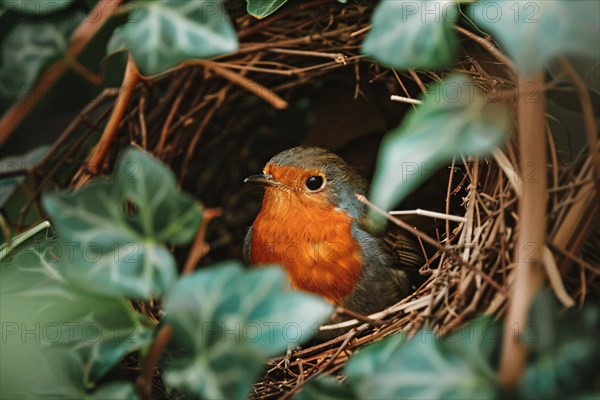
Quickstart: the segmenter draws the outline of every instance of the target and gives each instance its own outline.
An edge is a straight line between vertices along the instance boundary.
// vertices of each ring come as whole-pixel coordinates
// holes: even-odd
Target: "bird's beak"
[[[258,175],[253,175],[246,178],[243,182],[268,187],[280,187],[285,186],[280,182],[276,181],[272,175],[268,174],[260,174]]]

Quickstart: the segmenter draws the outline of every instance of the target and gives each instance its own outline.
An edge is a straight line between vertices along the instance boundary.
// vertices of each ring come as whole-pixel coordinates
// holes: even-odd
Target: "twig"
[[[600,276],[600,266],[595,266],[587,262],[581,258],[571,253],[564,250],[552,243],[548,241],[548,246],[549,246],[556,251],[560,253],[565,257],[569,258],[570,260],[584,268],[587,269],[596,275]]]
[[[449,221],[461,222],[466,223],[468,218],[447,214],[431,211],[419,209],[414,210],[392,211],[389,212],[390,215],[416,215],[442,219]]]
[[[379,214],[387,218],[395,224],[419,237],[437,249],[448,254],[451,258],[462,266],[475,271],[488,283],[499,291],[504,293],[505,289],[481,271],[476,269],[461,257],[454,252],[453,250],[442,245],[428,235],[420,231],[415,229],[408,224],[401,220],[392,216],[372,203],[363,195],[355,194],[356,198],[362,203],[367,205]]]
[[[156,147],[156,152],[159,156],[163,153],[165,144],[169,133],[170,133],[170,127],[174,117],[177,112],[182,101],[193,80],[191,74],[184,73],[183,79],[184,81],[181,89],[175,100],[172,105],[166,120],[163,125],[161,133],[159,137],[159,141]]]
[[[452,189],[455,165],[455,157],[453,157],[451,167],[450,165],[450,170],[445,201],[445,208],[446,214],[450,214],[450,200]],[[449,245],[450,238],[450,221],[446,220],[445,226],[446,230],[446,240]]]
[[[590,157],[594,168],[594,174],[596,190],[596,197],[600,203],[600,152],[598,152],[596,147],[597,135],[596,117],[595,117],[590,95],[585,84],[581,78],[568,60],[561,58],[559,62],[565,74],[568,76],[579,96],[581,104],[589,150]]]
[[[158,333],[156,338],[151,347],[148,354],[143,362],[142,372],[137,381],[136,384],[138,391],[142,400],[152,400],[152,381],[155,368],[162,353],[170,341],[173,332],[171,326],[165,324]]]
[[[554,245],[558,248],[565,249],[574,254],[578,253],[593,223],[595,217],[599,210],[598,202],[594,202],[594,186],[591,182],[581,186],[573,195],[577,199],[562,218],[557,217],[558,221],[555,228],[552,233],[551,240]],[[586,162],[577,175],[576,182],[588,181],[592,178],[593,174],[591,166],[591,157],[588,156]],[[563,257],[563,259],[558,261],[559,269],[563,274],[567,271],[571,263],[569,257]],[[595,147],[597,150],[600,145],[600,141],[598,141]]]
[[[391,70],[406,96],[405,97],[409,99],[413,99],[412,98],[409,92],[403,82],[401,78],[397,72],[396,69],[392,68],[391,69]],[[415,111],[416,113],[417,108],[414,106],[417,104],[412,104],[412,107]]]
[[[390,98],[391,101],[403,102],[405,103],[417,105],[423,104],[423,102],[421,100],[405,97],[397,95],[391,95]]]
[[[370,25],[368,25],[356,31],[350,33],[350,36],[353,37],[357,36],[368,31],[372,28],[372,24]]]
[[[332,59],[336,62],[346,65],[346,58],[344,54],[340,53],[332,53],[313,51],[309,51],[286,49],[276,48],[272,48],[267,50],[275,53],[285,54],[298,55],[304,56],[328,58]]]
[[[64,59],[58,61],[54,64],[45,70],[34,87],[24,99],[10,107],[0,120],[0,145],[3,144],[49,90],[53,84],[55,84],[68,68],[69,64]],[[66,58],[75,59],[87,44],[91,40],[104,24],[112,15],[111,11],[124,0],[101,0],[89,14],[81,23],[71,36],[71,45],[66,54]]]
[[[573,306],[575,304],[574,300],[570,297],[566,291],[555,260],[553,254],[547,246],[544,246],[542,254],[543,264],[546,274],[549,278],[550,284],[556,296],[563,305],[568,308]]]
[[[413,69],[409,69],[408,71],[411,76],[416,83],[419,87],[422,92],[422,93],[426,95],[428,92],[425,85],[424,85],[422,81],[415,71]]]
[[[89,171],[83,171],[81,175],[77,177],[78,181],[77,187],[84,185],[93,175],[97,174],[103,165],[111,145],[117,135],[119,127],[135,88],[140,79],[140,75],[132,57],[129,56],[120,93],[111,115],[98,144],[97,145],[94,152],[90,157],[87,165]]]
[[[141,138],[142,141],[141,145],[144,150],[147,150],[148,145],[147,138],[147,130],[145,118],[145,97],[143,94],[140,98],[139,105],[138,114],[139,112],[139,119]]]
[[[232,82],[242,88],[254,94],[277,109],[284,109],[288,107],[288,103],[273,91],[258,83],[227,68],[221,66],[219,63],[205,60],[194,60],[186,62],[186,65],[201,65],[211,70]]]
[[[521,170],[532,166],[536,167],[537,175],[523,183],[523,192],[519,204],[519,233],[516,250],[516,278],[511,290],[508,312],[505,321],[505,332],[509,332],[515,327],[523,328],[527,323],[530,306],[534,296],[543,283],[544,275],[540,263],[546,235],[546,137],[545,128],[546,124],[543,73],[538,73],[531,79],[520,78],[519,86],[524,89],[533,83],[538,89],[533,95],[534,99],[525,100],[523,96],[519,96],[518,111],[519,141],[521,156]],[[504,334],[500,368],[500,381],[506,390],[513,389],[524,371],[527,352],[526,348],[520,341],[520,337],[508,334]]]
[[[381,326],[382,322],[378,320],[374,319],[373,320],[370,316],[366,316],[343,307],[337,307],[336,312],[338,314],[345,314],[359,321],[362,321],[371,324],[375,326]]]
[[[492,154],[498,165],[502,170],[508,179],[509,183],[519,198],[521,197],[523,192],[522,185],[523,180],[520,178],[519,174],[510,161],[506,155],[498,148],[494,148],[492,151]]]
[[[172,334],[172,327],[166,324],[159,332],[144,361],[142,373],[137,382],[138,390],[143,400],[152,400],[152,378],[154,370],[163,351],[170,341]],[[205,241],[206,230],[210,221],[221,214],[221,210],[208,208],[203,211],[203,220],[195,239],[181,274],[186,276],[192,272],[199,261],[208,251]]]
[[[209,249],[205,241],[206,234],[208,226],[211,220],[221,215],[221,209],[207,208],[203,212],[203,219],[201,225],[198,230],[195,239],[182,270],[182,275],[187,275],[193,272],[196,266],[202,257],[207,254]]]
[[[491,54],[499,61],[503,64],[510,68],[511,72],[515,74],[516,68],[515,64],[505,55],[489,40],[481,37],[477,35],[462,27],[455,25],[454,27],[456,31],[478,43]]]

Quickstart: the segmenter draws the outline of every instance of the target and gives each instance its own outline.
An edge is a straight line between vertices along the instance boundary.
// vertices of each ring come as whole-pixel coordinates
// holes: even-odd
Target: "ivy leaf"
[[[361,52],[371,57],[383,64],[402,69],[420,68],[425,69],[434,69],[452,65],[455,61],[459,42],[454,26],[458,16],[458,5],[452,1],[443,2],[430,0],[420,2],[396,0],[383,0],[374,11],[372,20],[373,26],[364,41]]]
[[[84,361],[76,354],[56,350],[57,349],[45,350],[46,356],[41,362],[40,368],[47,373],[41,381],[34,382],[31,392],[27,394],[27,398],[42,399],[52,398],[63,399],[108,400],[132,400],[137,399],[137,394],[132,383],[119,381],[103,384],[94,390],[90,390],[86,386],[83,374],[85,368]]]
[[[501,103],[488,103],[479,89],[465,75],[453,74],[429,89],[423,105],[408,115],[400,126],[388,133],[381,145],[370,196],[374,203],[385,209],[389,209],[399,202],[443,165],[460,153],[475,155],[485,154],[505,139],[510,131],[511,122],[508,108]],[[373,212],[374,221],[381,220]]]
[[[200,209],[193,198],[177,189],[175,177],[169,169],[148,154],[134,148],[124,150],[117,161],[115,177],[95,180],[76,192],[68,191],[43,197],[43,204],[54,224],[66,253],[60,260],[66,277],[88,291],[104,295],[143,298],[162,295],[176,280],[176,261],[163,243],[185,244],[193,238],[201,219]]]
[[[135,312],[125,299],[109,298],[86,293],[69,283],[58,267],[62,244],[56,240],[45,240],[21,247],[3,259],[0,271],[0,313],[4,335],[0,350],[3,375],[11,384],[2,391],[2,397],[39,398],[63,393],[63,398],[84,398],[81,394],[96,382],[125,355],[149,345],[153,325],[143,316]],[[73,360],[78,360],[77,366],[73,367]]]
[[[470,7],[467,13],[480,29],[490,32],[512,58],[523,75],[527,76],[546,68],[553,59],[560,56],[579,56],[598,61],[600,57],[598,46],[600,39],[600,27],[598,23],[598,15],[600,15],[600,3],[596,1],[567,1],[561,0],[517,2],[498,2],[494,0],[482,0]]]
[[[42,2],[27,0],[0,0],[0,4],[7,9],[19,13],[31,15],[38,15],[42,16],[55,13],[63,10],[72,4],[75,0],[55,0]]]
[[[228,263],[209,269],[200,271],[181,279],[167,295],[164,306],[166,322],[174,329],[169,351],[170,356],[166,365],[166,383],[172,387],[185,390],[202,398],[245,398],[251,385],[261,372],[267,359],[285,351],[288,346],[303,343],[317,331],[317,324],[325,320],[332,312],[332,307],[322,299],[309,294],[284,290],[289,286],[285,278],[285,272],[277,267],[264,267],[246,272],[237,263]]]
[[[521,399],[546,399],[569,398],[583,391],[594,389],[594,380],[597,376],[597,366],[600,359],[600,344],[597,339],[597,335],[600,330],[600,309],[596,306],[589,306],[582,310],[569,309],[565,315],[559,316],[559,305],[551,292],[543,289],[536,297],[530,311],[530,322],[521,339],[532,348],[531,359],[517,389]]]
[[[461,329],[455,338],[450,341],[438,337],[432,332],[424,330],[418,332],[407,343],[406,334],[398,334],[366,347],[351,358],[344,370],[358,398],[444,399],[485,398],[496,398],[498,390],[495,371],[482,359],[477,342],[470,342],[470,335],[467,330]],[[476,358],[481,361],[473,362]]]
[[[3,38],[0,68],[0,86],[2,93],[2,102],[13,103],[23,98],[36,83],[39,76],[50,62],[59,58],[69,46],[71,34],[85,16],[83,12],[78,11],[52,20],[42,20],[22,21]],[[30,2],[32,3],[39,4],[39,2]]]
[[[270,15],[278,9],[288,1],[286,0],[246,0],[247,4],[247,12],[254,17],[258,19],[264,18]]]
[[[229,20],[225,10],[221,6],[222,1],[206,0],[183,1],[177,0],[159,0],[136,3],[132,8],[133,11],[128,22],[116,30],[117,34],[108,44],[108,54],[120,49],[123,42],[133,56],[138,66],[143,73],[151,75],[160,73],[186,60],[200,58],[208,58],[236,51],[238,47],[237,35]]]
[[[9,157],[0,160],[0,171],[5,172],[13,171],[30,168],[34,166],[43,159],[50,147],[47,144],[36,148],[21,156]],[[23,176],[0,180],[0,207],[1,209],[19,184],[23,183],[24,177]]]

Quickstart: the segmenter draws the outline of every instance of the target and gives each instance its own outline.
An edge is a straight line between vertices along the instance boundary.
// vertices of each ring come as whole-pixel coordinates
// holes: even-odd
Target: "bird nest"
[[[133,88],[108,89],[87,106],[57,141],[38,169],[48,171],[38,183],[40,192],[50,181],[75,188],[93,176],[110,172],[119,150],[131,142],[153,153],[171,167],[183,189],[196,195],[206,206],[222,208],[222,216],[211,223],[206,239],[211,248],[198,267],[226,258],[241,258],[243,237],[260,205],[260,193],[249,191],[241,184],[243,177],[260,171],[265,161],[284,148],[307,142],[317,143],[293,117],[304,113],[306,102],[316,101],[333,82],[349,82],[337,93],[340,102],[364,102],[383,110],[386,122],[379,124],[371,135],[355,141],[363,152],[351,159],[370,165],[381,136],[414,106],[390,101],[391,93],[412,99],[448,71],[400,71],[384,68],[359,53],[360,45],[369,29],[372,4],[346,5],[318,0],[292,6],[263,21],[256,21],[240,10],[232,10],[242,45],[237,53],[206,61],[190,61],[160,76],[140,80]],[[272,359],[263,378],[255,384],[252,393],[257,399],[287,396],[299,390],[306,380],[318,374],[337,374],[357,347],[401,331],[413,332],[425,326],[443,334],[482,312],[499,317],[506,311],[508,288],[515,278],[514,260],[529,249],[516,249],[518,227],[517,205],[523,180],[532,172],[519,166],[519,148],[513,140],[487,158],[456,158],[451,166],[442,170],[444,182],[434,190],[442,212],[465,218],[458,222],[439,219],[432,233],[411,229],[423,245],[426,261],[419,273],[424,282],[410,295],[388,309],[371,316],[345,315],[350,319],[342,324],[349,330],[337,338]],[[591,264],[599,259],[600,235],[592,229],[599,202],[593,202],[592,163],[586,150],[566,161],[564,146],[556,143],[550,129],[548,135],[550,163],[546,172],[549,179],[547,223],[549,259],[546,265],[549,284],[561,301],[582,303],[598,289],[597,270]],[[466,28],[456,27],[462,36],[462,54],[457,69],[471,76],[484,93],[499,96],[516,89],[510,63],[490,39],[476,35]],[[126,104],[114,136],[102,134],[112,112],[125,97]],[[332,134],[325,144],[351,143],[345,136]],[[157,317],[160,304],[144,306],[145,312]],[[185,260],[191,248],[176,249],[177,258]],[[106,149],[105,158],[93,159],[99,148]],[[333,114],[328,119],[343,119],[350,115]],[[366,168],[359,171],[368,176],[373,171]],[[364,147],[365,140],[375,145]]]

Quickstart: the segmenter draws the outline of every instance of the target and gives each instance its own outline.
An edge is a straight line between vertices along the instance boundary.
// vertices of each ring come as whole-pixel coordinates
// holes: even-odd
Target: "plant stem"
[[[584,82],[575,69],[567,59],[561,58],[559,62],[564,72],[572,83],[580,99],[585,127],[585,131],[588,143],[590,158],[592,162],[594,174],[594,180],[596,188],[596,196],[600,201],[600,152],[597,151],[597,129],[593,106],[589,92]]]
[[[142,373],[138,379],[137,384],[138,391],[142,400],[152,400],[152,380],[153,374],[162,353],[170,341],[173,332],[170,325],[165,324],[161,329],[152,345],[148,354],[145,358],[143,364]],[[193,272],[195,267],[199,261],[207,252],[207,246],[205,242],[206,230],[210,221],[221,214],[221,209],[208,208],[204,210],[202,223],[198,230],[197,236],[191,249],[182,272],[184,276]]]
[[[76,178],[78,188],[84,185],[91,177],[99,172],[104,163],[109,150],[118,132],[119,126],[126,111],[135,88],[140,79],[140,75],[131,55],[128,60],[121,88],[121,92],[118,97],[111,115],[99,141],[93,153],[90,157],[87,164],[87,171],[84,171],[80,176]]]
[[[206,208],[203,213],[203,219],[201,225],[198,230],[182,271],[182,275],[187,275],[193,272],[201,258],[208,253],[208,246],[205,241],[206,234],[208,226],[211,220],[221,215],[221,209]]]
[[[544,90],[544,76],[541,72],[528,79],[519,77],[518,128],[519,147],[521,152],[521,172],[535,170],[535,174],[524,180],[522,187],[522,196],[519,202],[519,218],[517,246],[515,255],[516,265],[516,277],[510,293],[508,313],[505,319],[505,326],[499,376],[501,384],[508,390],[514,389],[525,368],[526,356],[526,349],[520,341],[520,335],[528,320],[528,313],[534,296],[543,283],[544,275],[541,263],[546,233],[546,199],[547,195],[546,158],[546,124]]]
[[[10,107],[0,120],[0,145],[5,142],[19,125],[29,114],[43,97],[62,76],[73,63],[68,60],[74,60],[105,23],[113,14],[113,10],[124,0],[101,0],[98,3],[83,20],[71,36],[71,45],[66,53],[66,57],[58,61],[45,70],[39,79],[36,85],[31,90],[29,95],[22,100]]]
[[[142,373],[137,381],[137,385],[138,391],[142,400],[152,400],[152,380],[155,367],[157,364],[161,354],[168,344],[172,335],[172,328],[168,325],[164,325],[157,335],[157,336],[150,350],[143,363]]]

